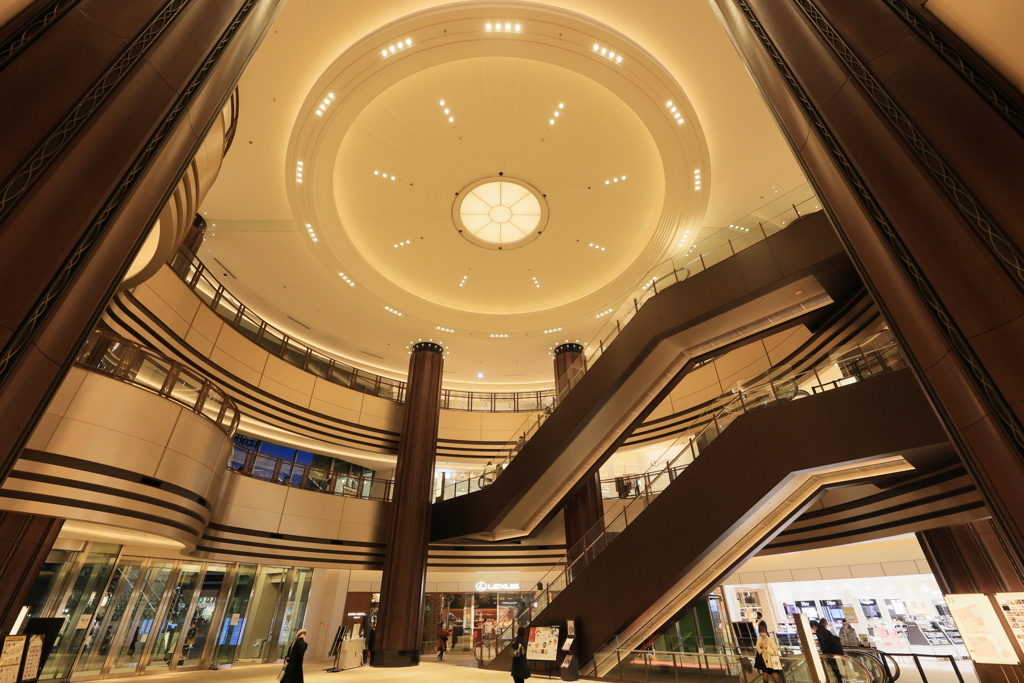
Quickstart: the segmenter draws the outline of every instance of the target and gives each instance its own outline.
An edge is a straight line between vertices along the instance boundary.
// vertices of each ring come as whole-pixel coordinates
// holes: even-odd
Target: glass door
[[[233,664],[240,640],[245,628],[246,615],[256,576],[257,565],[238,565],[231,593],[222,617],[211,662],[213,666]]]
[[[144,560],[128,558],[120,561],[97,608],[93,619],[85,638],[78,658],[71,676],[72,681],[101,675],[104,665],[135,590]]]
[[[307,605],[313,573],[312,568],[295,568],[288,599],[284,610],[277,651],[268,653],[266,661],[276,661],[285,657],[293,639],[292,634],[298,631],[302,626]]]
[[[265,566],[260,567],[248,608],[243,635],[240,642],[235,659],[236,663],[262,663],[273,649],[270,645],[273,631],[278,623],[278,613],[287,589],[290,570],[288,568]]]
[[[67,679],[72,670],[97,608],[120,551],[120,546],[114,544],[92,543],[87,550],[81,566],[75,570],[76,576],[66,596],[58,607],[55,616],[66,618],[64,626],[55,643],[39,679]]]
[[[187,636],[189,629],[188,615],[194,609],[202,571],[202,564],[181,564],[176,579],[166,599],[165,615],[161,626],[152,640],[151,651],[143,657],[144,673],[159,673],[174,670],[176,666],[184,663],[184,657],[179,652],[184,642],[183,635]]]
[[[196,669],[200,666],[203,654],[210,636],[217,610],[225,584],[227,569],[226,565],[208,565],[201,583],[198,597],[187,626],[183,630],[180,649],[175,671]]]
[[[169,580],[173,563],[164,561],[151,561],[145,571],[145,577],[133,606],[129,608],[131,614],[127,621],[127,628],[121,628],[120,642],[112,662],[108,661],[108,673],[112,675],[135,673],[140,661]]]

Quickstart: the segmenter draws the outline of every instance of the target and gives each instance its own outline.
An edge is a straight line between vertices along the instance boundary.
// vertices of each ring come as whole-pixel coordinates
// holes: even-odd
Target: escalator
[[[432,508],[431,542],[468,538],[494,541],[526,536],[560,507],[565,497],[586,474],[594,471],[650,413],[694,365],[694,359],[750,341],[850,296],[860,289],[860,283],[824,212],[804,216],[786,229],[712,267],[662,289],[642,306],[591,366],[560,399],[556,407],[529,439],[514,448],[515,456],[487,488],[454,498],[444,495]]]
[[[618,517],[587,537],[587,545],[569,567],[546,586],[530,625],[543,626],[576,621],[579,660],[591,676],[602,677],[621,663],[621,654],[648,644],[673,617],[708,591],[766,544],[828,488],[866,482],[913,470],[915,462],[927,461],[938,450],[949,448],[947,438],[910,371],[889,363],[883,372],[825,391],[811,390],[810,395],[792,401],[739,399],[716,414],[713,440],[707,439],[698,456],[674,473],[666,471],[666,484],[630,515]],[[509,666],[507,650],[494,659],[487,667],[501,669]]]

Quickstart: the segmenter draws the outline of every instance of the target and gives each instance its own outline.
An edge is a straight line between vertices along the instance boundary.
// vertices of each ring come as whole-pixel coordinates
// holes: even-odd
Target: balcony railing
[[[223,391],[204,376],[176,361],[170,359],[133,341],[102,331],[98,330],[89,336],[75,360],[76,365],[150,391],[182,405],[213,422],[229,436],[233,435],[238,425],[240,416],[236,404]]]
[[[358,369],[320,353],[272,326],[245,306],[219,283],[197,257],[183,245],[171,258],[168,265],[204,303],[230,326],[271,354],[292,365],[333,383],[360,392],[404,403],[406,383]],[[555,389],[518,392],[478,392],[442,389],[441,408],[447,410],[482,412],[542,412],[553,404]]]
[[[250,477],[300,489],[369,500],[391,501],[394,481],[380,478],[357,476],[332,471],[326,468],[319,468],[286,460],[248,449],[242,448],[236,445],[228,464],[228,469]]]
[[[748,215],[729,226],[700,239],[700,250],[695,258],[692,251],[669,259],[653,267],[621,307],[607,316],[607,321],[595,337],[584,349],[585,361],[574,366],[569,377],[559,382],[561,388],[542,412],[527,419],[495,456],[493,463],[483,470],[469,473],[466,479],[445,484],[436,500],[445,500],[477,491],[493,482],[508,465],[595,361],[618,336],[624,326],[638,313],[644,304],[666,288],[710,267],[786,228],[803,215],[820,209],[819,201],[807,183],[774,200],[757,211]]]

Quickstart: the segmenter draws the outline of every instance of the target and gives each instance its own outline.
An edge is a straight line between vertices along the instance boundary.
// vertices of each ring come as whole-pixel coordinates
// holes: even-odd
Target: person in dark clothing
[[[364,644],[364,652],[363,663],[366,664],[370,659],[372,651],[374,647],[376,631],[375,630],[375,624],[371,623],[365,637]]]
[[[513,657],[511,671],[511,675],[515,683],[522,683],[531,676],[528,662],[526,656],[527,647],[526,632],[526,627],[519,627],[517,631],[517,635],[512,644],[512,653]]]
[[[286,666],[280,683],[304,683],[303,673],[302,669],[304,654],[308,645],[305,640],[306,630],[302,629],[298,631],[295,642],[291,646],[285,659]]]
[[[438,660],[443,660],[444,654],[448,647],[449,631],[446,627],[443,621],[439,625],[437,644],[438,655],[437,656]]]
[[[810,624],[812,632],[816,635],[820,649],[822,654],[840,656],[844,655],[844,649],[839,639],[831,632],[825,619],[821,619],[820,621],[816,622],[812,620]],[[834,674],[834,683],[843,683],[843,678],[840,672],[839,663],[834,657],[825,657],[825,661]]]

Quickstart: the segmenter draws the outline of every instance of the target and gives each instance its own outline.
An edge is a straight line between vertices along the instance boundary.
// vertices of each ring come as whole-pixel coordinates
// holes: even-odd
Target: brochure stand
[[[575,620],[568,620],[566,625],[565,636],[560,646],[559,671],[561,680],[566,681],[575,681],[579,680],[579,658],[577,648],[578,629],[580,624]]]

